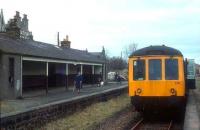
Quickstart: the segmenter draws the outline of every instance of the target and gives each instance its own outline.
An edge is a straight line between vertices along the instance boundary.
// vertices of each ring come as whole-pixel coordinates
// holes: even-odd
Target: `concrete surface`
[[[77,92],[73,92],[73,88],[69,88],[68,90],[62,91],[51,91],[46,95],[41,95],[32,97],[28,97],[23,99],[9,100],[3,100],[1,103],[1,114],[0,116],[1,118],[25,112],[29,110],[33,110],[42,107],[55,104],[58,103],[65,102],[69,100],[76,100],[83,97],[93,95],[104,92],[109,91],[114,89],[118,89],[123,87],[127,87],[127,82],[122,82],[122,84],[120,84],[115,82],[113,83],[107,83],[109,84],[102,86],[104,87],[97,87],[97,85],[90,86],[92,85],[87,86],[83,86],[79,94]]]
[[[185,115],[184,126],[184,130],[200,130],[200,124],[199,120],[200,122],[198,115],[196,103],[193,92],[193,90],[190,90],[187,103]]]

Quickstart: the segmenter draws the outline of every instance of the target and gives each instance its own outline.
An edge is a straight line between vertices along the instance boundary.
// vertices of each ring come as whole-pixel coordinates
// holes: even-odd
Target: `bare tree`
[[[123,50],[123,51],[124,57],[123,55],[124,59],[126,59],[127,60],[130,55],[135,51],[137,50],[138,44],[133,42],[133,43],[130,44],[125,46]]]
[[[127,68],[127,62],[123,59],[120,57],[112,57],[108,59],[108,70],[111,71],[115,71],[122,70],[126,68]]]
[[[106,47],[105,52],[105,58],[108,59],[110,55],[110,53],[108,49]]]

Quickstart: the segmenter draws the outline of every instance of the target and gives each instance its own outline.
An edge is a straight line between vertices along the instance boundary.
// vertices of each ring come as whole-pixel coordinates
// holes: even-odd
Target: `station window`
[[[145,60],[137,60],[133,61],[133,73],[134,71],[133,76],[133,80],[145,80]]]
[[[161,60],[159,59],[153,59],[149,60],[149,80],[161,80],[162,79],[161,76],[162,78],[161,74],[162,76],[161,71],[162,73],[161,64]]]
[[[168,80],[178,80],[178,60],[176,59],[166,59],[165,62],[165,79]]]

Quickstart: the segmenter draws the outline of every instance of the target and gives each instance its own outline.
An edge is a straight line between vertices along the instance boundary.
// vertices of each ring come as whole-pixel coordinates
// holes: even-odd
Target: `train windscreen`
[[[145,60],[137,60],[133,61],[133,73],[134,71],[133,76],[133,80],[145,80]]]
[[[159,59],[152,59],[150,60],[149,61],[149,80],[161,80],[162,75],[161,77],[162,74],[160,73],[162,72],[161,65],[161,60]]]
[[[168,80],[178,80],[178,60],[176,59],[166,59],[165,62],[165,79]]]

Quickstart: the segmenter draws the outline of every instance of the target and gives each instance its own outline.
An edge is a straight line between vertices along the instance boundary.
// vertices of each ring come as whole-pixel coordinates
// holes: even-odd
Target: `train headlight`
[[[137,90],[137,94],[141,94],[142,90],[143,89],[138,88]]]
[[[170,91],[172,95],[176,95],[176,90],[173,88],[171,88]]]

